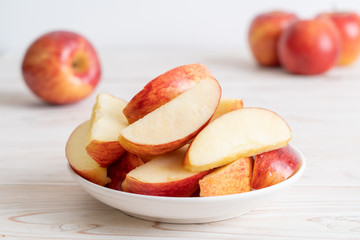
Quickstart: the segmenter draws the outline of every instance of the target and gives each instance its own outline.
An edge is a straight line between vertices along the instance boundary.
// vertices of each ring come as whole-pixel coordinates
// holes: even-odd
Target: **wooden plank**
[[[0,134],[0,238],[9,239],[283,239],[360,239],[360,160],[360,62],[346,68],[336,68],[324,75],[309,77],[288,74],[280,69],[262,69],[251,63],[244,54],[217,51],[211,52],[187,52],[171,51],[165,52],[149,51],[143,59],[141,52],[134,53],[130,51],[103,54],[105,70],[101,84],[90,97],[74,105],[53,107],[42,103],[27,90],[18,68],[19,57],[0,56]],[[288,121],[293,131],[292,143],[302,151],[307,159],[307,168],[302,178],[287,192],[270,202],[238,218],[213,223],[184,225],[156,223],[130,217],[99,202],[91,197],[74,182],[67,171],[64,151],[66,140],[76,126],[90,117],[97,92],[108,92],[128,100],[150,80],[170,68],[191,62],[200,62],[209,66],[223,88],[223,96],[243,98],[246,106],[260,106],[276,111]]]
[[[359,193],[360,187],[323,187],[295,186],[275,199],[240,217],[216,223],[202,224],[187,224],[189,225],[157,223],[142,220],[128,216],[97,201],[77,186],[67,185],[9,185],[0,187],[1,194],[0,203],[1,214],[0,221],[0,234],[6,237],[17,236],[28,239],[36,238],[40,232],[42,238],[51,239],[67,239],[73,237],[87,239],[110,239],[110,237],[122,237],[121,239],[141,237],[145,239],[158,238],[222,239],[226,238],[247,239],[269,239],[273,238],[282,239],[358,239],[360,227],[360,198]]]

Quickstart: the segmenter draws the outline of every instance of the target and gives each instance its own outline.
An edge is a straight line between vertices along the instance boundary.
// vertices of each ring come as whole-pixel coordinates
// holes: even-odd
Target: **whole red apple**
[[[343,65],[348,65],[352,63],[357,59],[360,54],[360,16],[353,12],[336,12],[332,13],[324,13],[317,16],[320,18],[326,18],[331,20],[336,26],[340,34],[342,44],[340,57],[338,61],[338,65],[345,66]]]
[[[30,45],[24,57],[22,65],[22,71],[24,79],[28,87],[38,96],[43,100],[49,103],[58,105],[63,104],[67,104],[76,102],[86,97],[93,92],[99,81],[101,73],[101,67],[95,50],[88,40],[76,33],[65,31],[54,31],[41,36]]]
[[[263,153],[255,156],[254,167],[253,171],[252,184],[252,188],[259,189],[274,185],[281,182],[285,180],[294,174],[300,166],[300,158],[290,145],[279,149]]]
[[[274,11],[261,14],[257,16],[252,20],[249,31],[248,36],[249,45],[253,55],[256,60],[260,65],[267,66],[278,66],[279,62],[277,54],[277,43],[280,35],[284,30],[287,27],[298,19],[296,14],[279,11]]]
[[[307,20],[300,20],[288,27],[280,36],[278,44],[278,53],[281,65],[291,73],[300,74],[312,75],[324,73],[333,67],[337,63],[339,56],[341,43],[339,33],[334,25],[329,21],[318,18],[317,19]]]

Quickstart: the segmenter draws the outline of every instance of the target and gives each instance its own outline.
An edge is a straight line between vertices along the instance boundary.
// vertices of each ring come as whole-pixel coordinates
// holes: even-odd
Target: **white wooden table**
[[[140,49],[101,51],[104,72],[101,83],[92,96],[77,104],[57,107],[45,105],[32,95],[23,82],[20,70],[21,60],[19,56],[0,55],[0,147],[0,239],[248,239],[360,239],[360,60],[351,67],[334,69],[325,75],[310,77],[289,75],[280,69],[263,69],[256,66],[249,55],[237,50],[202,51],[185,49],[180,50]],[[68,136],[77,125],[90,117],[92,107],[97,92],[108,92],[128,100],[150,80],[160,74],[176,66],[197,62],[206,64],[217,78],[223,89],[223,96],[243,98],[245,106],[259,106],[271,109],[283,116],[289,123],[293,131],[293,142],[306,156],[308,165],[304,175],[290,190],[273,200],[238,218],[207,224],[181,225],[151,222],[130,217],[95,200],[77,185],[67,172],[64,148]]]

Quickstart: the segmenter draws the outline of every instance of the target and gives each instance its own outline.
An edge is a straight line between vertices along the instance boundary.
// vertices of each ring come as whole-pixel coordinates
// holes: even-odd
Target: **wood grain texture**
[[[122,50],[102,54],[104,73],[101,83],[94,94],[78,104],[54,107],[42,103],[27,90],[18,68],[22,58],[4,55],[0,56],[0,108],[2,115],[0,122],[1,137],[0,142],[0,239],[267,239],[352,239],[360,239],[360,139],[360,61],[347,68],[336,68],[324,75],[309,77],[288,74],[279,69],[263,69],[255,66],[249,56],[240,52],[204,51],[150,51]],[[173,67],[194,62],[200,62],[208,66],[223,87],[223,96],[242,98],[245,106],[258,106],[268,108],[277,112],[287,120],[293,131],[292,143],[304,153],[308,166],[302,178],[289,191],[270,202],[238,218],[207,224],[192,224],[186,225],[157,223],[138,219],[128,216],[97,201],[80,188],[71,178],[67,171],[64,151],[66,140],[77,125],[90,118],[92,105],[98,92],[107,92],[128,100],[150,80]]]

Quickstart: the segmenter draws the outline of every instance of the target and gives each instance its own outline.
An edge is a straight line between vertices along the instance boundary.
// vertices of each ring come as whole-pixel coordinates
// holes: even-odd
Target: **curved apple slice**
[[[96,104],[94,105],[90,124],[90,129],[88,139],[88,144],[86,147],[88,154],[103,167],[106,167],[118,159],[126,150],[119,143],[118,139],[121,130],[129,125],[126,118],[122,112],[127,103],[127,102],[121,99],[105,93],[100,93],[97,97]]]
[[[301,165],[300,157],[290,145],[286,145],[288,146],[282,148],[260,154],[255,156],[254,167],[252,182],[252,188],[259,189],[274,185],[283,181],[292,176],[298,169]]]
[[[184,197],[188,197],[198,190],[199,186],[199,180],[211,171],[207,171],[196,173],[185,170],[182,166],[183,160],[187,147],[185,146],[173,152],[157,157],[146,163],[136,168],[128,173],[122,185],[123,190],[128,192],[146,195],[161,196]]]
[[[183,93],[177,97],[153,111],[134,123],[123,129],[119,138],[120,144],[128,151],[143,158],[160,155],[177,149],[189,142],[209,121],[217,108],[221,95],[221,89],[217,81],[213,78],[209,78],[203,80],[194,87]]]
[[[211,123],[198,134],[191,143],[184,160],[184,167],[189,170],[194,171],[203,171],[209,169],[214,168],[228,164],[242,157],[248,157],[286,146],[291,138],[291,131],[287,123],[280,116],[273,112],[262,108],[245,108],[232,111],[222,116]]]
[[[87,121],[82,124],[76,128],[69,138],[66,145],[66,157],[70,165],[79,175],[92,182],[100,185],[105,186],[110,180],[107,176],[107,169],[102,167],[90,157],[87,153],[85,149],[86,144],[86,140],[90,129],[90,121]]]
[[[202,80],[213,76],[209,70],[205,65],[197,64],[188,64],[173,69],[157,77],[151,81],[138,93],[133,97],[123,111],[130,124],[133,123],[164,104],[170,101],[179,95],[195,86]]]

